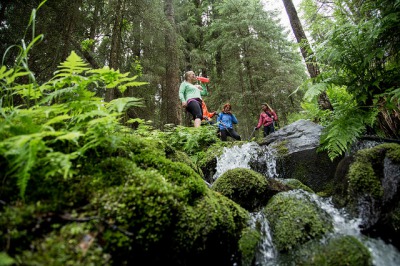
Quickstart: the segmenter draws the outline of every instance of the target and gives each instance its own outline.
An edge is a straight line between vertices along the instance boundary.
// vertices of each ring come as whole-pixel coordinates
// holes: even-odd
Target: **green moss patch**
[[[278,251],[287,251],[297,246],[305,243],[311,239],[323,237],[322,236],[333,229],[329,214],[322,210],[305,194],[291,192],[283,192],[276,195],[270,200],[264,210],[267,218],[270,223],[270,227],[273,234],[273,241]]]

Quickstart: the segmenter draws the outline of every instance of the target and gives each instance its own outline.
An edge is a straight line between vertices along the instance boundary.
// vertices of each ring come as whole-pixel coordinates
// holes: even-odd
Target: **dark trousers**
[[[200,119],[204,118],[203,117],[203,114],[200,101],[195,100],[191,100],[187,105],[186,110],[192,115],[193,119],[194,120],[199,118]]]
[[[227,141],[227,137],[229,136],[235,139],[240,141],[241,139],[240,135],[232,128],[233,129],[226,128],[228,129],[222,129],[220,130],[221,138],[222,141]]]
[[[271,124],[267,126],[264,126],[263,130],[264,129],[263,133],[264,137],[268,136],[269,134],[274,132],[275,131],[274,124],[274,123]]]

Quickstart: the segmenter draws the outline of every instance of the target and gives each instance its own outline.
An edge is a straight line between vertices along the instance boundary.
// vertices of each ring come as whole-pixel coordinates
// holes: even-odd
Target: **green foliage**
[[[372,148],[358,151],[355,157],[355,160],[350,167],[348,175],[348,195],[370,195],[376,199],[381,199],[384,193],[381,181],[384,178],[378,174],[377,165],[383,164],[384,158],[387,157],[396,162],[400,162],[400,145],[392,143],[388,143],[379,145]]]
[[[14,259],[7,255],[8,254],[4,252],[0,252],[0,265],[3,266],[10,266],[15,264],[17,262]]]
[[[190,155],[193,155],[204,150],[213,144],[219,141],[219,140],[216,134],[216,127],[206,125],[198,128],[180,126],[176,127],[171,131],[166,133],[164,137],[167,143],[168,143],[175,148],[184,152]]]
[[[134,81],[135,77],[130,78],[127,73],[123,74],[107,68],[92,71],[82,59],[72,52],[65,62],[61,64],[60,69],[52,80],[41,85],[31,84],[30,88],[34,93],[22,93],[21,87],[16,80],[4,75],[0,82],[6,85],[8,90],[18,94],[28,102],[39,99],[38,103],[24,110],[10,105],[2,105],[3,122],[0,131],[1,140],[0,145],[0,152],[9,163],[7,171],[9,175],[18,177],[18,183],[21,197],[23,197],[33,169],[41,169],[41,174],[47,177],[53,177],[59,175],[68,178],[75,174],[73,163],[78,157],[82,157],[90,150],[95,150],[99,147],[107,147],[111,152],[117,148],[121,148],[122,135],[114,133],[127,131],[119,122],[120,117],[131,107],[141,106],[140,100],[135,98],[120,98],[107,103],[94,96],[93,89],[103,86],[110,88],[118,87],[123,89],[129,86],[139,86],[144,83]],[[2,73],[14,73],[18,78],[18,67]],[[34,174],[40,175],[40,171]]]
[[[399,39],[393,37],[398,30],[398,24],[400,20],[400,7],[393,1],[382,0],[376,1],[347,1],[337,0],[331,11],[326,10],[315,1],[304,1],[305,18],[309,21],[309,29],[315,41],[314,47],[322,73],[308,84],[303,85],[306,89],[305,100],[311,103],[316,103],[316,99],[320,92],[326,91],[333,104],[334,112],[315,112],[315,105],[302,105],[306,110],[313,120],[320,122],[326,127],[324,136],[321,142],[323,149],[327,150],[331,159],[343,154],[360,135],[365,133],[367,128],[375,134],[398,137],[397,119],[399,110],[398,83],[398,78],[395,73],[399,71],[399,54],[397,50]],[[382,113],[391,117],[383,121]],[[324,16],[324,12],[328,13],[332,16]]]
[[[0,228],[2,228],[0,231],[0,243],[4,244],[8,242],[9,250],[5,250],[11,254],[16,251],[20,251],[26,248],[28,248],[30,241],[34,238],[33,234],[28,229],[34,226],[35,220],[31,218],[37,209],[37,206],[31,205],[25,205],[18,208],[9,207],[5,207],[1,212],[0,219]]]
[[[320,141],[322,146],[318,150],[326,150],[331,160],[341,155],[350,148],[350,147],[365,131],[365,125],[373,126],[378,111],[375,109],[369,111],[365,111],[356,107],[351,108],[349,105],[343,105],[341,106],[337,106],[334,113],[334,118],[323,130]],[[339,108],[343,106],[343,109]]]
[[[92,232],[97,229],[89,223],[72,223],[61,227],[60,231],[56,230],[53,231],[42,239],[38,239],[32,243],[32,250],[26,250],[21,255],[15,256],[18,263],[26,265],[107,265],[111,265],[111,256],[104,252],[102,248],[96,239],[96,233]]]

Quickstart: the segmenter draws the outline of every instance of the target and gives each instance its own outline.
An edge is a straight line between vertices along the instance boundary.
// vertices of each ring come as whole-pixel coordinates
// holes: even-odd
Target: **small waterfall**
[[[275,178],[278,176],[276,170],[276,164],[275,155],[276,151],[267,146],[260,147],[257,143],[251,142],[241,145],[243,146],[236,146],[229,148],[224,148],[223,154],[217,158],[217,163],[216,172],[213,177],[214,181],[224,173],[228,170],[238,168],[244,168],[251,169],[250,163],[254,162],[258,165],[255,170],[267,176],[268,177]]]
[[[316,203],[323,209],[331,215],[333,221],[334,229],[334,233],[342,235],[349,235],[353,236],[357,238],[368,248],[371,253],[373,260],[373,265],[378,266],[396,266],[400,265],[400,254],[398,250],[393,246],[379,239],[370,238],[366,236],[362,235],[359,229],[359,225],[361,222],[361,218],[354,219],[350,219],[348,214],[343,210],[339,210],[335,208],[331,202],[331,198],[321,198],[314,194],[313,193],[312,197],[315,203]]]
[[[352,218],[347,214],[345,210],[340,210],[335,208],[330,198],[322,198],[314,194],[301,190],[293,190],[297,197],[303,197],[307,194],[319,207],[327,212],[331,216],[334,229],[331,234],[336,235],[349,235],[355,237],[369,249],[373,259],[373,265],[378,266],[396,266],[400,265],[400,252],[392,245],[388,244],[381,240],[368,237],[362,234],[359,228],[361,222],[361,218]],[[279,178],[276,172],[275,151],[266,146],[262,147],[252,141],[243,145],[224,149],[224,153],[217,159],[217,171],[213,177],[214,181],[226,171],[231,169],[240,168],[244,168],[253,169],[248,165],[252,162],[256,161],[256,166],[254,170],[259,172],[269,177]],[[257,229],[261,233],[262,239],[259,244],[258,249],[255,255],[255,265],[260,266],[281,266],[279,262],[279,254],[274,246],[272,234],[270,230],[268,220],[261,211],[256,213],[251,213],[250,227]]]
[[[258,230],[261,234],[261,240],[258,246],[258,250],[255,256],[255,265],[264,266],[272,266],[276,265],[277,252],[273,244],[270,230],[268,222],[264,215],[262,211],[255,213],[251,213],[251,222],[250,226],[253,228]]]
[[[224,148],[223,153],[220,157],[217,158],[217,163],[216,172],[213,177],[214,181],[224,173],[228,170],[238,168],[249,168],[249,162],[253,156],[255,156],[257,151],[259,147],[256,143],[252,142],[241,145],[243,146],[236,146],[229,148]]]
[[[294,193],[299,197],[304,197],[306,193],[319,207],[327,212],[331,216],[334,228],[332,235],[349,235],[355,237],[367,247],[372,255],[373,265],[378,266],[396,266],[400,265],[400,253],[395,247],[379,239],[375,239],[362,235],[359,229],[359,225],[362,220],[358,218],[354,219],[350,219],[348,214],[343,210],[336,209],[331,202],[331,198],[321,198],[315,194],[311,194],[302,190],[295,190],[291,192]],[[261,234],[262,238],[259,245],[259,249],[256,254],[255,259],[255,265],[260,266],[280,266],[279,260],[279,256],[273,244],[272,237],[269,227],[267,218],[263,215],[261,210],[261,212],[251,214],[251,227],[259,230]]]

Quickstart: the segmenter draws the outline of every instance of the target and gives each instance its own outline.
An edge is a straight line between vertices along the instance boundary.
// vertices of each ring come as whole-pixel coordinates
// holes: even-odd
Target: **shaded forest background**
[[[223,103],[230,102],[239,121],[237,130],[245,139],[249,136],[258,119],[261,102],[268,102],[278,113],[280,127],[301,118],[308,118],[327,127],[321,142],[332,158],[345,151],[355,138],[365,133],[398,139],[400,126],[399,119],[399,44],[400,0],[363,1],[353,0],[303,0],[301,7],[304,25],[292,20],[298,15],[290,0],[284,1],[298,44],[288,37],[289,32],[281,26],[277,14],[264,8],[273,1],[247,0],[152,0],[61,0],[57,1],[17,0],[0,2],[0,52],[3,56],[2,64],[10,67],[14,64],[20,50],[12,45],[27,45],[41,34],[40,41],[29,52],[29,57],[25,67],[34,73],[34,82],[41,83],[51,78],[57,67],[73,50],[94,68],[109,67],[123,72],[129,72],[138,77],[138,81],[149,82],[144,86],[128,88],[122,95],[117,89],[99,89],[96,93],[107,101],[124,96],[137,97],[144,99],[144,107],[131,108],[128,115],[132,118],[143,118],[156,128],[161,128],[168,123],[190,125],[190,118],[181,108],[178,97],[178,90],[184,71],[191,70],[212,80],[209,86],[211,95],[204,98],[211,111],[219,111]],[[329,108],[321,108],[321,95],[325,97]],[[302,26],[308,35],[297,35]]]
[[[178,90],[184,71],[194,70],[196,74],[209,77],[212,81],[209,85],[210,94],[205,100],[210,110],[219,111],[224,103],[230,102],[239,121],[238,132],[247,136],[257,123],[260,110],[260,103],[267,101],[279,114],[281,123],[285,125],[287,114],[300,111],[300,93],[290,95],[306,79],[306,71],[301,59],[298,47],[287,37],[288,33],[279,23],[277,14],[266,10],[261,1],[175,1],[117,0],[113,1],[83,0],[62,0],[60,1],[48,1],[36,11],[35,35],[43,34],[43,39],[29,54],[29,68],[34,73],[37,82],[48,80],[57,69],[58,64],[64,61],[73,50],[94,68],[106,66],[139,76],[138,80],[148,82],[148,85],[128,89],[122,96],[117,90],[99,91],[98,95],[103,96],[108,101],[123,96],[139,97],[144,99],[145,108],[130,109],[130,117],[138,117],[151,121],[156,128],[160,128],[169,123],[189,125],[189,118],[182,109],[178,97]],[[7,48],[20,43],[24,33],[26,44],[33,38],[31,30],[26,31],[32,9],[36,9],[42,1],[7,1],[2,3],[0,18],[3,26],[0,32],[1,43],[0,54],[4,54]],[[12,65],[18,50],[11,48],[3,59],[5,64]]]

